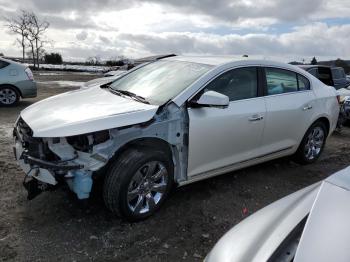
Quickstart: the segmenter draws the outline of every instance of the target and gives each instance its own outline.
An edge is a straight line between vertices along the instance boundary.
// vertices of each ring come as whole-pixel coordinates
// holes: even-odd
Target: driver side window
[[[224,73],[215,79],[206,86],[204,91],[214,91],[228,96],[230,101],[233,101],[257,97],[258,86],[257,75],[257,67],[248,67],[242,68],[234,69]]]

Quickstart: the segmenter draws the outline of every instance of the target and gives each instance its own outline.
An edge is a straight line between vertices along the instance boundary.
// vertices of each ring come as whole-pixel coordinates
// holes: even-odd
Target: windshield
[[[113,82],[109,87],[115,90],[132,92],[136,95],[144,98],[151,104],[161,105],[173,98],[190,85],[201,76],[211,69],[211,65],[200,64],[188,62],[176,61],[167,61],[163,60],[151,63],[140,68]]]

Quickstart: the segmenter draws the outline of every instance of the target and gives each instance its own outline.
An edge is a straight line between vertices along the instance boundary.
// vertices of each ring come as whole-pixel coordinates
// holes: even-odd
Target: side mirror
[[[200,97],[197,101],[194,101],[190,104],[195,105],[201,107],[227,107],[229,104],[229,97],[220,93],[213,91],[208,91],[203,94]]]

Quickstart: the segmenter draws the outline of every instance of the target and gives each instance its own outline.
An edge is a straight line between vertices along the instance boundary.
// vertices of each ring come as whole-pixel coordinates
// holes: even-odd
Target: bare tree
[[[22,48],[22,55],[23,63],[25,58],[26,38],[28,34],[29,17],[29,13],[25,10],[21,10],[18,16],[14,18],[6,18],[6,22],[7,22],[6,26],[8,27],[10,31],[16,34],[19,34],[20,36],[17,40],[21,46]]]
[[[94,56],[88,57],[85,63],[89,65],[100,65],[101,63],[101,59],[99,55]]]
[[[42,54],[42,52],[44,44],[48,42],[48,40],[46,40],[44,35],[49,26],[49,22],[45,20],[41,20],[36,16],[34,12],[30,12],[29,15],[29,23],[28,30],[29,36],[27,39],[31,42],[31,46],[33,51],[33,56],[36,60],[37,67],[39,68],[40,58]],[[34,63],[34,68],[35,66],[35,61]],[[35,46],[35,48],[32,47]]]
[[[14,18],[6,18],[7,26],[11,32],[21,35],[17,40],[20,44],[22,48],[22,57],[24,62],[26,52],[24,51],[28,45],[31,51],[31,56],[33,60],[34,68],[39,68],[40,57],[43,57],[44,49],[44,44],[49,42],[45,37],[45,33],[50,24],[46,20],[42,20],[37,17],[35,13],[31,11],[21,10],[19,15]]]
[[[28,57],[30,57],[30,55],[33,61],[33,66],[35,70],[36,66],[36,62],[35,53],[35,48],[34,43],[35,39],[32,34],[29,33],[25,36],[27,41],[29,44],[30,49],[31,47],[31,51],[27,53]],[[38,67],[39,69],[39,64]]]

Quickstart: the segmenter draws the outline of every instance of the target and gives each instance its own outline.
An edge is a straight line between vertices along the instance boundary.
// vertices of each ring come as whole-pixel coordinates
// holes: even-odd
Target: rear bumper
[[[17,88],[19,89],[21,93],[21,97],[24,98],[33,98],[37,96],[37,85],[35,81],[28,80],[24,80],[16,83]]]

